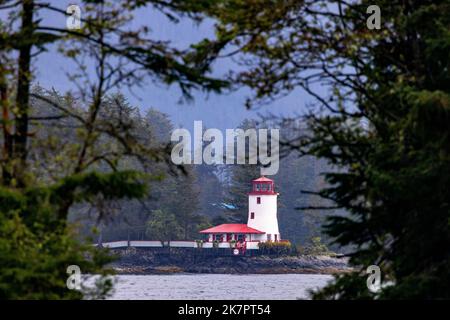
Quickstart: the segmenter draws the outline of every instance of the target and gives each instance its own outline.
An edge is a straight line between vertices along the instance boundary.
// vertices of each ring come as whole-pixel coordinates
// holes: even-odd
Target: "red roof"
[[[273,182],[273,180],[265,177],[266,176],[262,176],[259,178],[252,181],[261,182]]]
[[[233,233],[252,234],[262,234],[266,233],[249,227],[245,224],[222,224],[217,226],[203,230],[200,231],[200,233]]]

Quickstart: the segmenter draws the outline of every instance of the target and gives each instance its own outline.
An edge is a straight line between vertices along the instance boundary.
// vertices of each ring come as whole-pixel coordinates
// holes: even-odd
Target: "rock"
[[[138,248],[127,248],[129,249],[113,250],[119,255],[119,260],[110,265],[119,273],[146,273],[163,274],[183,272],[196,273],[268,273],[272,274],[281,273],[316,273],[331,274],[351,271],[346,258],[340,258],[325,256],[284,256],[278,257],[260,256],[246,257],[238,256],[208,256],[196,255],[191,251],[176,250],[171,249],[170,254],[166,251],[151,250]]]

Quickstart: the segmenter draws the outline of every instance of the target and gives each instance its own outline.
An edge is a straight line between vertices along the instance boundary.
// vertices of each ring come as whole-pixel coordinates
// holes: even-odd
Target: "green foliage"
[[[166,199],[166,202],[161,205],[162,210],[173,213],[174,217],[181,228],[183,232],[178,236],[184,240],[191,239],[197,236],[198,226],[204,224],[207,220],[204,216],[197,213],[199,205],[198,201],[200,192],[199,184],[196,183],[196,174],[192,167],[185,167],[187,174],[171,180],[168,189],[164,190]]]
[[[286,255],[290,254],[292,247],[291,243],[290,242],[286,240],[287,241],[273,242],[272,241],[260,242],[258,243],[258,247],[260,250],[262,254],[275,255]]]
[[[170,213],[164,212],[161,210],[154,210],[151,215],[151,217],[147,223],[147,227],[146,232],[149,237],[154,239],[158,239],[164,247],[165,242],[168,242],[170,247],[170,241],[176,239],[181,235],[183,230],[179,223],[178,223],[175,215]]]
[[[202,248],[204,243],[204,241],[202,240],[195,240],[196,244],[198,248]]]
[[[260,170],[258,165],[248,164],[248,159],[246,159],[246,164],[234,165],[231,166],[228,173],[230,180],[226,187],[224,202],[234,207],[226,211],[225,216],[228,222],[237,223],[246,223],[248,216],[248,193],[251,189],[252,185],[252,180],[258,178],[260,175]],[[256,121],[245,119],[238,127],[244,130],[251,129],[256,129]],[[248,150],[248,139],[246,139],[246,150]]]
[[[335,282],[316,294],[315,298],[340,299],[448,299],[450,295],[450,256],[447,249],[450,245],[449,203],[450,163],[450,72],[450,36],[450,1],[376,2],[382,11],[380,30],[371,30],[366,26],[368,1],[273,1],[269,4],[259,0],[247,5],[244,1],[231,1],[215,14],[221,22],[217,27],[221,40],[245,49],[246,70],[236,73],[235,81],[253,89],[254,95],[248,100],[248,106],[261,104],[284,96],[295,90],[302,90],[316,99],[303,119],[308,125],[308,130],[287,141],[287,145],[305,154],[325,159],[331,166],[325,175],[325,184],[311,193],[330,201],[327,210],[345,210],[349,215],[329,217],[324,230],[338,245],[353,248],[350,263],[357,271],[337,277]],[[364,269],[375,264],[381,268],[383,283],[390,282],[395,285],[385,286],[376,294],[370,293],[365,283],[367,276]],[[339,14],[333,9],[339,5]]]
[[[288,239],[294,243],[303,243],[313,236],[324,236],[321,232],[321,225],[324,221],[326,216],[338,211],[314,210],[308,209],[317,206],[327,206],[330,202],[315,195],[307,194],[302,194],[302,190],[314,190],[322,187],[326,184],[321,174],[328,169],[326,162],[310,156],[306,157],[301,157],[293,153],[284,155],[280,160],[280,167],[278,173],[269,178],[274,179],[276,191],[280,193],[278,207],[279,226],[282,231],[283,238]],[[232,165],[227,168],[228,182],[225,186],[224,202],[232,205],[234,207],[227,210],[224,215],[217,216],[212,224],[216,225],[231,222],[240,223],[247,223],[248,215],[248,194],[252,186],[251,181],[261,175],[259,165],[244,164],[246,165]],[[278,127],[278,124],[274,124],[267,120],[258,125],[254,120],[246,119],[240,125],[241,129]],[[290,124],[280,126],[280,136],[286,139],[296,137],[299,128]],[[299,212],[300,207],[308,208]]]
[[[302,244],[309,241],[312,237],[319,236],[323,238],[325,242],[329,242],[326,236],[322,232],[321,227],[327,216],[338,213],[338,210],[333,210],[311,209],[329,206],[331,202],[316,195],[301,192],[322,189],[326,184],[322,176],[329,168],[324,161],[310,156],[299,157],[298,154],[292,153],[280,160],[280,167],[279,171],[273,178],[275,182],[277,192],[279,192],[278,211],[278,220],[283,239],[288,239],[293,243],[298,244]],[[280,131],[281,136],[293,135],[293,128],[288,128],[284,127]]]
[[[311,244],[301,247],[298,251],[298,253],[306,255],[334,255],[334,253],[333,252],[329,250],[327,246],[321,242],[321,238],[319,237],[312,237],[311,240]]]
[[[87,201],[100,194],[107,200],[127,198],[142,198],[147,192],[147,185],[145,182],[145,175],[136,171],[125,170],[106,174],[95,172],[84,173],[67,177],[62,180],[50,190],[51,196],[50,201],[59,203],[63,202],[68,195],[72,195],[74,202]],[[39,190],[32,189],[31,193],[37,193],[34,195],[38,196]]]
[[[129,172],[102,174],[93,172],[66,178],[58,184],[46,187],[35,187],[23,190],[0,188],[0,297],[4,299],[64,299],[83,298],[83,293],[67,289],[66,282],[68,276],[66,272],[68,265],[78,265],[84,274],[108,275],[112,272],[104,266],[112,260],[112,256],[105,251],[94,247],[89,243],[84,244],[75,240],[73,231],[66,223],[65,219],[60,216],[60,209],[69,197],[76,202],[85,201],[91,197],[103,194],[110,198],[126,196],[140,197],[146,192],[141,183],[135,183],[136,174]],[[104,277],[97,282],[98,287],[84,292],[84,297],[97,298],[102,298],[108,295],[112,285],[111,281]]]
[[[209,76],[212,60],[210,56],[191,55],[194,49],[181,50],[166,42],[156,41],[147,37],[148,27],[129,27],[135,10],[147,5],[169,16],[172,23],[183,17],[199,21],[214,7],[209,1],[182,2],[128,1],[83,1],[83,28],[69,31],[65,28],[47,25],[48,19],[39,19],[42,10],[49,10],[65,19],[65,9],[55,3],[43,6],[32,0],[26,0],[8,4],[0,9],[5,19],[0,22],[0,106],[2,110],[1,133],[0,240],[0,297],[33,299],[46,298],[81,298],[82,294],[65,289],[66,267],[77,263],[85,273],[104,273],[102,268],[107,261],[98,250],[89,245],[84,246],[73,239],[81,237],[70,232],[68,217],[70,211],[94,208],[99,219],[111,214],[112,204],[121,199],[141,199],[146,193],[147,176],[136,172],[149,172],[152,163],[166,159],[167,153],[165,146],[157,145],[139,136],[144,126],[142,121],[133,121],[133,110],[120,95],[107,95],[120,84],[129,86],[140,85],[143,78],[148,77],[161,83],[178,85],[184,98],[191,99],[191,89],[220,92],[229,85],[227,81]],[[56,53],[76,65],[69,77],[78,99],[69,94],[63,96],[43,90],[31,90],[36,58],[40,53],[57,49]],[[111,288],[111,282],[102,282],[99,294],[104,296]],[[96,292],[89,292],[84,297],[96,297]],[[95,68],[95,76],[86,70]],[[184,225],[185,235],[190,226]],[[157,222],[151,228],[158,230]]]

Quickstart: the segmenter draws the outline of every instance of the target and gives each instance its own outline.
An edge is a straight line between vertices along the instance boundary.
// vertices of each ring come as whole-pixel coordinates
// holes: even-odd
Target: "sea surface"
[[[309,299],[309,290],[320,288],[326,285],[333,277],[329,275],[307,274],[282,274],[270,275],[252,274],[242,275],[220,274],[180,274],[175,275],[119,275],[115,276],[116,285],[111,299],[129,300],[158,299],[200,300],[204,299],[219,300],[229,299],[248,300]]]

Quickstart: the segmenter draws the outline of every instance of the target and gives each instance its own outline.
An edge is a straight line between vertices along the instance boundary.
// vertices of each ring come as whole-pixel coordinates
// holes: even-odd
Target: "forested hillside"
[[[247,194],[250,190],[251,180],[260,176],[260,168],[256,165],[200,165],[184,166],[182,171],[157,158],[142,154],[138,160],[133,157],[122,159],[115,164],[122,169],[138,167],[153,175],[155,179],[145,198],[138,200],[121,199],[108,204],[100,198],[76,206],[71,210],[70,219],[80,230],[82,238],[88,237],[93,242],[131,239],[140,240],[167,237],[173,240],[180,239],[199,239],[198,230],[215,224],[228,222],[247,223]],[[293,152],[282,156],[279,172],[272,177],[275,181],[277,190],[280,194],[278,215],[282,237],[300,245],[308,244],[313,236],[321,236],[320,226],[325,216],[332,212],[321,210],[310,210],[306,208],[320,205],[324,200],[313,194],[305,193],[319,190],[324,184],[321,174],[326,168],[326,164],[310,156],[302,156]],[[52,135],[52,130],[56,130],[53,124],[49,122],[47,130],[38,130],[40,147],[33,155],[37,159],[45,154],[47,162],[53,159],[53,164],[35,168],[35,170],[46,170],[44,174],[50,181],[70,168],[71,164],[57,159],[64,159],[61,154],[70,153],[70,146],[77,141],[77,126],[73,120],[56,119],[58,114],[54,107],[55,102],[64,105],[75,113],[82,114],[84,110],[72,102],[71,98],[37,86],[32,90],[48,100],[32,100],[35,117],[52,115],[66,133],[62,136]],[[115,126],[126,127],[131,136],[148,148],[170,148],[170,135],[174,127],[167,115],[152,108],[147,110],[130,105],[122,95],[116,94],[107,98],[101,116],[111,129]],[[106,150],[110,153],[119,146],[106,135],[98,141],[98,150]],[[249,119],[243,121],[240,127],[244,129],[268,126]],[[94,168],[104,172],[111,170],[110,166],[101,163]],[[165,224],[172,226],[171,234],[161,234]]]
[[[194,239],[199,238],[197,231],[212,224],[228,222],[247,223],[247,193],[250,189],[251,180],[260,176],[260,168],[256,165],[225,165],[219,166],[209,165],[185,166],[184,171],[176,169],[157,159],[150,159],[140,162],[130,159],[118,161],[117,165],[124,169],[137,166],[154,175],[155,179],[145,199],[135,200],[122,199],[106,206],[101,199],[96,199],[91,202],[76,206],[71,212],[70,219],[81,231],[81,237],[89,236],[92,241],[109,241],[129,239],[158,239],[161,235],[151,230],[148,225],[155,218],[154,211],[160,211],[172,217],[179,229],[169,237],[176,239]],[[297,154],[291,153],[281,159],[279,172],[274,177],[279,194],[279,220],[282,237],[298,244],[304,244],[310,241],[311,237],[321,235],[320,226],[327,212],[319,210],[301,210],[324,202],[317,196],[301,192],[318,190],[324,182],[320,174],[326,167],[325,163],[312,157],[301,157]],[[174,127],[167,115],[151,108],[146,111],[129,105],[122,95],[118,94],[106,100],[108,105],[102,117],[109,121],[118,120],[130,130],[141,143],[153,147],[163,148],[170,145],[170,134]],[[54,152],[36,153],[35,158],[44,155],[56,159],[52,168],[35,168],[49,171],[46,174],[49,180],[70,167],[70,163],[58,162],[62,153],[71,151],[61,146],[68,146],[77,140],[77,132],[76,125],[67,121],[38,132],[40,136],[36,143],[46,144],[45,151],[50,147]],[[56,92],[47,91],[43,88],[35,87],[34,91],[47,97],[48,101],[36,100],[32,101],[36,116],[47,117],[58,115],[52,106],[52,101],[63,101],[77,113],[84,113],[83,109],[71,103],[70,97],[62,97]],[[98,147],[103,149],[118,147],[105,136]],[[240,128],[258,127],[255,120],[245,120]],[[96,169],[108,172],[108,166],[99,165]]]

